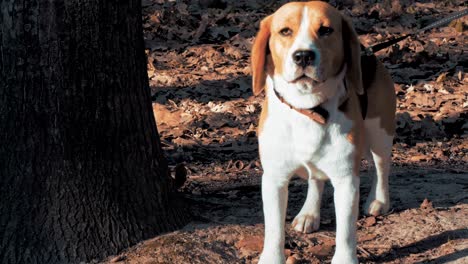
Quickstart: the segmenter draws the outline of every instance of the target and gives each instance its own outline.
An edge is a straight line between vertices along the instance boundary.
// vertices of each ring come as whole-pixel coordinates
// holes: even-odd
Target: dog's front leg
[[[288,187],[289,177],[286,175],[280,175],[278,171],[268,171],[266,169],[262,177],[262,192],[263,208],[265,223],[265,230],[263,251],[260,257],[259,264],[284,264],[285,262],[284,250],[285,236],[285,220],[288,195]]]
[[[334,188],[334,198],[336,218],[336,247],[335,254],[332,260],[332,264],[350,264],[359,263],[356,254],[356,225],[358,214],[359,192],[359,176],[347,176],[339,178],[332,178],[331,181]]]

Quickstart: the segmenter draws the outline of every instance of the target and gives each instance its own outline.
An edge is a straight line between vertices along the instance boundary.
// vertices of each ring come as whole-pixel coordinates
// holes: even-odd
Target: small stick
[[[368,245],[365,245],[363,246],[369,249],[384,249],[389,250],[393,248],[393,247],[391,244],[390,246],[386,245],[377,245],[372,244]]]
[[[364,255],[369,258],[369,257],[372,258],[372,254],[365,249],[360,246],[357,246],[357,249],[363,253],[363,255]]]

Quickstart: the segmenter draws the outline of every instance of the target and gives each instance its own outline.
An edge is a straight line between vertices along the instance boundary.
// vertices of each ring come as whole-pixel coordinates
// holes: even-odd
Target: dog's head
[[[276,88],[289,102],[297,107],[313,107],[327,100],[336,95],[336,83],[345,77],[347,86],[358,94],[363,94],[360,59],[360,43],[350,21],[334,8],[325,2],[314,1],[310,2],[292,2],[284,5],[273,14],[262,20],[260,24],[260,29],[253,45],[251,57],[253,81],[253,91],[256,96],[265,89],[266,81],[268,76],[272,79]]]

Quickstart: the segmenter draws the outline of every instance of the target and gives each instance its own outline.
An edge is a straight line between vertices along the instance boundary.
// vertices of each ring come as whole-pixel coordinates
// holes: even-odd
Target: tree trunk
[[[122,1],[82,1],[74,0],[38,1],[2,0],[0,4],[0,263],[73,263],[102,258],[144,239],[180,226],[184,218],[180,209],[170,205],[171,196],[167,165],[162,154],[150,100],[142,33],[140,0]]]

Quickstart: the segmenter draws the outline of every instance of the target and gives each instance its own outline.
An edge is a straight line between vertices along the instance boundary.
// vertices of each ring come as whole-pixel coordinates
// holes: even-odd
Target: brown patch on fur
[[[384,129],[389,135],[394,135],[396,126],[395,122],[396,104],[396,97],[392,79],[390,75],[381,62],[377,60],[375,71],[375,79],[368,88],[366,92],[368,97],[367,118],[380,118],[380,127]]]
[[[265,99],[262,104],[262,108],[259,120],[259,122],[257,130],[257,136],[258,136],[262,133],[264,126],[264,124],[268,115],[268,101],[266,96]]]
[[[356,144],[355,140],[355,136],[353,132],[355,131],[351,131],[351,132],[347,134],[347,139],[350,143],[355,144]]]
[[[303,179],[308,180],[309,176],[309,174],[305,168],[303,167],[301,167],[297,169],[294,174],[298,176]]]
[[[353,126],[350,131],[347,135],[347,140],[356,147],[353,170],[354,175],[359,175],[359,170],[360,166],[361,158],[363,154],[364,146],[364,132],[365,134],[364,126],[364,122],[360,108],[358,96],[357,94],[351,93],[348,98],[345,102],[346,107],[340,108],[340,111],[342,111],[348,119],[352,120]]]
[[[360,95],[364,94],[362,78],[361,65],[361,51],[360,42],[357,34],[355,31],[351,21],[343,16],[342,19],[343,48],[345,53],[344,56],[347,67],[346,80],[348,85],[351,90]]]
[[[265,88],[266,84],[266,71],[265,69],[267,57],[267,49],[270,36],[270,28],[272,17],[268,16],[260,22],[260,29],[256,36],[254,43],[252,47],[251,57],[252,77],[252,82],[253,94],[256,95],[260,94]]]
[[[259,120],[259,124],[257,130],[257,136],[261,134],[262,133],[265,121],[268,116],[268,96],[265,96],[265,98],[262,104],[262,108]],[[274,70],[274,66],[273,65],[271,56],[267,56],[265,70],[267,75],[272,75]],[[268,94],[269,90],[265,88],[265,93]]]
[[[309,21],[308,30],[309,36],[313,42],[315,47],[320,55],[321,65],[323,72],[323,77],[326,79],[336,75],[341,71],[341,66],[343,64],[345,53],[343,47],[344,42],[343,37],[343,19],[340,12],[325,2],[315,1],[304,3],[304,5],[307,9],[308,21]],[[320,36],[318,33],[322,26],[333,28],[334,32],[327,36]]]
[[[293,44],[299,30],[302,18],[303,3],[290,3],[285,5],[279,9],[272,15],[271,32],[269,47],[275,68],[274,70],[274,74],[282,74],[283,70],[283,64],[286,59],[287,52]],[[282,36],[280,33],[281,29],[285,28],[286,26],[292,30],[292,34],[289,36]]]

